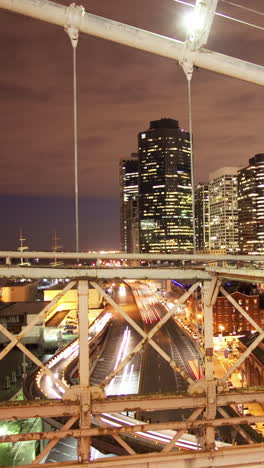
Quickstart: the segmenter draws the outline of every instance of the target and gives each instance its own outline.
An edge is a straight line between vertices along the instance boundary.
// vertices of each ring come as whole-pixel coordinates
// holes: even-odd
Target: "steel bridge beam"
[[[76,21],[78,27],[81,32],[122,44],[172,59],[178,62],[182,60],[184,52],[184,43],[179,41],[111,20],[87,13],[80,18],[77,13],[75,18],[71,18],[71,24]],[[264,67],[204,49],[201,49],[200,53],[195,57],[194,64],[195,66],[228,76],[264,86]],[[69,22],[69,13],[66,6],[46,0],[0,0],[0,7],[7,10],[22,14],[63,27]]]
[[[152,453],[133,456],[123,456],[105,459],[88,463],[69,462],[65,463],[49,463],[45,464],[45,468],[76,468],[80,467],[85,468],[117,468],[156,468],[157,466],[160,468],[247,468],[259,468],[263,466],[264,450],[260,444],[254,444],[244,447],[236,446],[218,450],[214,452],[204,451],[193,452],[187,451],[164,453]],[[24,465],[24,468],[31,468],[33,465]]]
[[[113,300],[99,285],[92,281],[92,286],[99,291],[102,295],[113,308],[121,314],[125,319],[143,338],[133,349],[108,376],[101,385],[104,389],[108,383],[115,377],[132,358],[137,353],[143,348],[147,341],[160,355],[165,361],[167,361],[173,370],[178,372],[184,379],[190,383],[194,382],[185,371],[161,348],[157,344],[152,338],[155,334],[175,313],[179,305],[184,304],[199,285],[199,282],[192,285],[189,290],[184,293],[179,299],[177,305],[167,312],[163,318],[153,327],[149,333],[147,333],[141,329],[137,323],[117,304]]]
[[[58,268],[6,266],[0,267],[0,278],[24,278],[39,279],[44,278],[55,279],[59,278],[63,279],[67,279],[71,278],[72,280],[81,279],[96,280],[130,279],[144,280],[149,279],[157,280],[166,279],[170,280],[176,278],[180,281],[187,280],[200,281],[211,280],[212,276],[216,275],[220,278],[232,279],[237,281],[256,282],[261,282],[264,277],[264,270],[241,268],[230,268],[206,267],[202,266],[195,268],[172,268],[158,266],[155,268],[151,267],[131,268],[127,267],[121,268],[100,268],[94,267],[74,268]]]
[[[144,396],[117,400],[105,399],[101,401],[90,399],[88,367],[88,349],[86,341],[87,337],[84,331],[88,329],[88,284],[85,280],[92,275],[102,274],[102,278],[106,279],[108,271],[113,279],[121,273],[125,277],[137,278],[137,274],[143,279],[148,278],[151,270],[159,279],[164,271],[158,264],[156,268],[122,268],[117,269],[95,268],[81,268],[77,270],[79,281],[78,289],[79,293],[79,308],[80,329],[83,330],[81,347],[83,353],[81,359],[82,363],[80,375],[81,385],[81,390],[76,402],[56,402],[53,408],[49,401],[21,403],[0,405],[0,418],[5,420],[27,418],[30,412],[30,417],[44,417],[55,416],[54,411],[59,416],[66,416],[70,418],[63,428],[55,433],[53,431],[37,433],[0,436],[0,442],[15,442],[19,440],[34,440],[51,439],[50,445],[54,444],[55,438],[59,439],[68,436],[76,437],[79,441],[79,455],[84,467],[89,456],[89,438],[93,436],[110,435],[119,440],[121,434],[167,429],[186,431],[192,428],[201,428],[206,430],[206,448],[210,449],[210,460],[214,454],[214,434],[215,428],[228,425],[249,424],[263,421],[264,416],[253,416],[215,419],[215,415],[217,406],[224,406],[252,401],[264,402],[263,393],[247,390],[242,393],[216,393],[212,356],[212,307],[215,300],[220,282],[213,269],[209,275],[204,269],[198,270],[192,269],[191,274],[193,279],[207,274],[212,281],[205,280],[203,298],[205,319],[207,323],[205,332],[206,356],[206,385],[203,394],[198,396],[177,395],[165,396],[165,400],[160,396],[151,396],[149,400]],[[206,419],[202,420],[152,424],[138,423],[134,426],[116,428],[108,427],[94,428],[90,427],[90,414],[97,415],[107,412],[137,411],[141,406],[143,411],[149,411],[173,408],[182,408],[207,409]],[[7,271],[10,275],[14,269],[19,271],[18,276],[32,277],[31,273],[39,271],[40,277],[47,276],[45,270],[52,271],[55,277],[63,277],[60,273],[67,272],[67,278],[73,277],[74,268],[65,269],[20,268],[7,266],[2,268],[5,277]],[[181,272],[186,274],[186,278],[190,279],[190,270],[166,268],[165,273],[168,279],[179,277]],[[185,467],[211,466],[206,464],[206,460],[200,465],[193,462],[193,457],[189,460],[180,460],[185,463],[177,466]],[[80,418],[81,422],[79,430],[70,427],[74,418]],[[132,465],[138,456],[132,454],[128,464]],[[247,466],[254,466],[254,460],[251,456]],[[238,468],[246,465],[233,464],[233,468]],[[101,461],[99,466],[107,466]],[[229,466],[215,464],[212,466]],[[178,464],[173,462],[173,468]],[[244,275],[248,271],[244,269]],[[78,466],[74,462],[72,466]]]
[[[229,267],[206,267],[206,271],[209,273],[216,274],[218,277],[227,279],[232,280],[248,282],[259,282],[263,279],[264,275],[264,270],[260,269],[259,264],[256,268],[251,267],[241,267],[235,268]]]
[[[155,280],[176,278],[179,280],[210,280],[214,274],[222,278],[252,282],[258,282],[262,280],[264,276],[264,270],[254,270],[243,268],[238,269],[234,268],[227,269],[221,268],[213,268],[201,267],[196,269],[192,268],[165,268],[158,266],[155,268],[150,267],[132,268],[98,268],[94,267],[76,268],[56,268],[36,267],[2,266],[0,269],[0,278],[24,278],[39,279],[44,278],[55,279],[59,278],[64,279],[78,279],[99,280],[117,279],[134,279],[142,280],[151,279]]]
[[[97,280],[99,279],[112,280],[117,278],[122,279],[137,279],[139,280],[154,279],[158,280],[163,279],[171,279],[176,278],[180,280],[191,279],[199,281],[200,280],[211,279],[211,275],[205,271],[192,269],[185,270],[176,268],[149,268],[145,267],[139,268],[98,268],[94,267],[82,268],[50,268],[9,266],[7,267],[0,267],[0,277],[5,278],[24,278],[39,279],[43,278],[56,279],[80,279]]]
[[[114,427],[110,425],[106,427],[90,427],[75,429],[69,429],[65,430],[61,429],[57,431],[37,432],[14,434],[0,436],[0,443],[11,442],[39,440],[42,440],[54,438],[61,439],[69,437],[84,439],[95,436],[109,436],[119,434],[134,434],[141,432],[168,430],[183,430],[186,432],[193,429],[225,427],[227,426],[244,425],[251,424],[263,421],[263,416],[248,416],[243,418],[239,417],[226,417],[215,419],[200,420],[190,421],[192,420],[157,423],[144,423],[132,425],[123,425],[118,427]],[[211,445],[209,445],[209,449],[213,452]]]
[[[119,398],[108,398],[100,400],[92,400],[91,405],[91,414],[112,413],[126,411],[156,411],[203,407],[206,407],[206,395],[181,395],[177,394],[171,395],[153,394],[155,395],[134,396],[119,396]],[[0,420],[15,420],[27,418],[30,410],[30,417],[34,418],[38,417],[43,418],[54,417],[52,418],[76,416],[80,415],[80,405],[79,401],[64,400],[44,400],[8,402],[0,402]],[[216,395],[216,406],[227,406],[236,404],[257,403],[264,404],[264,391],[253,389],[243,389],[243,392],[228,392]]]
[[[210,262],[218,262],[222,261],[226,262],[231,261],[236,262],[264,262],[264,255],[229,255],[207,254],[186,254],[138,253],[129,253],[121,252],[123,253],[107,252],[102,253],[100,252],[76,252],[32,251],[26,251],[22,252],[16,251],[0,251],[0,258],[5,258],[10,260],[15,258],[22,259],[28,258],[51,259],[70,259],[78,261],[84,260],[102,260],[106,259],[121,260],[127,259],[128,260],[151,260],[158,261],[156,260],[171,261],[196,261],[205,263]]]
[[[85,429],[91,427],[91,397],[89,388],[90,384],[90,368],[89,345],[89,341],[87,338],[87,331],[89,328],[89,302],[88,298],[89,290],[88,281],[82,280],[78,282],[78,311],[79,333],[79,374],[80,396],[80,429]],[[81,437],[78,446],[79,457],[82,462],[89,460],[90,456],[90,437]]]

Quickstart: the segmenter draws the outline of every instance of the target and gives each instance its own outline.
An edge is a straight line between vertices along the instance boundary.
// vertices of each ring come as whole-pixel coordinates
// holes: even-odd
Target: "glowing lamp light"
[[[8,435],[8,429],[6,425],[4,425],[0,427],[0,436],[3,436]]]
[[[193,11],[184,17],[184,25],[187,33],[189,37],[189,39],[193,40],[196,33],[197,33],[203,30],[204,26],[204,15],[201,14],[201,11],[193,10]]]

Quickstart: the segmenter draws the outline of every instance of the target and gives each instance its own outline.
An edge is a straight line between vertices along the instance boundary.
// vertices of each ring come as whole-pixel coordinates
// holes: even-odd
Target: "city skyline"
[[[263,153],[250,158],[247,166],[239,171],[238,176],[238,218],[240,235],[239,237],[240,251],[251,254],[256,253],[262,253],[264,249],[263,243],[264,237],[264,157]]]
[[[58,27],[0,10],[2,43],[1,95],[2,99],[0,178],[0,207],[5,221],[0,234],[1,249],[15,248],[20,226],[32,239],[32,249],[50,249],[51,232],[56,229],[66,250],[74,249],[74,223],[73,200],[74,194],[72,108],[72,49],[66,34]],[[119,202],[118,165],[120,157],[136,150],[136,135],[149,121],[165,117],[179,119],[183,128],[188,131],[187,83],[183,72],[173,61],[88,36],[81,35],[77,51],[78,61],[80,214],[80,244],[82,250],[119,247]],[[194,73],[192,86],[193,102],[193,124],[196,183],[206,181],[210,172],[226,165],[232,160],[232,165],[246,166],[248,159],[255,154],[264,152],[261,130],[261,100],[263,89],[255,85],[200,70]],[[90,12],[184,41],[183,17],[190,9],[171,0],[164,2],[162,12],[158,1],[146,1],[143,11],[138,0],[133,5],[128,2],[88,2]],[[208,49],[260,64],[263,63],[260,31],[216,17],[207,44]],[[246,12],[219,1],[218,11],[243,19]],[[37,224],[29,219],[38,209],[44,213]],[[248,22],[261,24],[259,16],[247,13]],[[260,0],[251,1],[251,7],[263,11]],[[67,6],[71,2],[59,1]],[[247,1],[240,1],[246,7]]]
[[[191,253],[193,249],[192,203],[190,134],[182,129],[179,121],[172,119],[164,118],[159,120],[151,121],[149,128],[146,128],[138,134],[139,176],[138,180],[139,194],[138,200],[139,236],[139,251],[143,253],[182,253]]]

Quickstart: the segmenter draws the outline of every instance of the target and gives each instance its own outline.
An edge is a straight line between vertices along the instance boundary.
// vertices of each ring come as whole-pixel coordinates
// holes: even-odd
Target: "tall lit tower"
[[[120,224],[121,246],[121,251],[129,253],[138,252],[138,242],[139,244],[138,235],[138,153],[132,153],[130,157],[125,158],[121,158],[120,163]]]
[[[224,167],[214,172],[209,175],[209,247],[211,251],[217,251],[223,253],[238,253],[238,211],[237,200],[238,196],[237,187],[237,174],[240,167]]]
[[[193,249],[192,204],[190,134],[179,127],[178,121],[167,118],[150,122],[150,128],[138,134],[139,174],[139,242],[140,252],[165,253],[191,253]]]
[[[195,228],[196,236],[196,249],[199,251],[203,251],[208,250],[209,246],[209,205],[208,184],[199,183],[195,188],[195,222],[196,230]]]
[[[249,160],[249,165],[245,168],[241,169],[238,174],[238,213],[239,235],[239,244],[240,252],[244,254],[264,254],[264,154],[257,154]]]

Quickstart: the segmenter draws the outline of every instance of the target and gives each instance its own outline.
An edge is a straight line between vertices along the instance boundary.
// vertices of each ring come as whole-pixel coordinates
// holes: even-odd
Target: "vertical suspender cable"
[[[74,169],[75,191],[75,226],[76,252],[79,252],[79,201],[78,196],[79,198],[78,189],[78,146],[77,123],[77,82],[76,59],[76,46],[73,45],[73,87],[74,109]]]
[[[192,120],[191,95],[191,82],[196,56],[200,53],[201,47],[206,44],[216,9],[218,0],[196,0],[188,33],[187,34],[183,49],[183,53],[179,63],[182,66],[188,82],[188,100],[190,141],[191,163],[191,173],[192,195],[193,227],[193,252],[196,253],[196,237],[195,214],[195,198],[194,175],[194,166],[193,143]]]
[[[196,236],[195,213],[195,196],[194,173],[194,163],[193,140],[192,115],[191,87],[191,83],[193,71],[193,67],[191,64],[191,68],[185,67],[183,66],[184,71],[187,79],[188,89],[188,118],[189,122],[190,144],[191,182],[192,204],[192,208],[193,216],[192,220],[193,230],[193,253],[196,254]],[[203,367],[203,361],[204,360],[200,359],[200,353],[197,358],[198,370],[199,374]],[[200,344],[200,333],[199,326],[197,320],[196,321],[197,341],[198,349]],[[197,313],[198,309],[197,302],[198,304],[197,289],[194,294],[195,316]]]
[[[193,219],[192,217],[193,223],[193,252],[195,255],[196,251],[196,236],[195,215],[195,196],[194,175],[194,164],[193,143],[193,139],[192,120],[192,116],[191,95],[191,80],[192,76],[189,74],[187,74],[188,92],[188,116],[189,122],[190,144],[190,152],[191,172],[191,176],[192,198],[192,205]]]
[[[80,26],[85,12],[84,8],[81,6],[76,6],[73,2],[67,9],[67,17],[66,22],[64,28],[69,37],[71,41],[73,52],[73,107],[74,105],[73,114],[74,136],[74,175],[75,197],[75,232],[76,248],[76,252],[79,252],[79,204],[78,181],[78,142],[77,119],[77,78],[76,55],[76,51],[78,43],[79,33]]]
[[[189,121],[190,143],[190,151],[191,173],[192,199],[193,224],[193,253],[196,254],[196,227],[195,222],[196,224],[195,209],[195,196],[194,173],[194,163],[193,140],[192,115],[191,87],[192,74],[188,73],[186,74],[188,86],[188,117]],[[203,360],[199,352],[197,359],[198,372],[200,376],[200,372],[204,370]],[[194,293],[194,297],[195,315],[197,315],[198,309],[198,301],[197,288]],[[198,350],[200,346],[200,331],[197,319],[196,321],[197,343]]]

